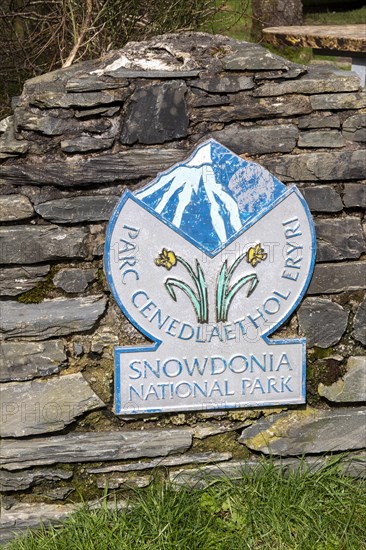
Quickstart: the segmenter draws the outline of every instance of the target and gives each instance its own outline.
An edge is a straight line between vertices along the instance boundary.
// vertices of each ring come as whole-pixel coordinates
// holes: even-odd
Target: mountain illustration
[[[212,139],[197,147],[191,156],[185,161],[162,173],[145,188],[135,193],[136,198],[153,209],[161,219],[176,227],[200,248],[210,253],[222,246],[236,234],[262,211],[266,210],[286,190],[285,186],[260,165],[245,161],[217,142]]]

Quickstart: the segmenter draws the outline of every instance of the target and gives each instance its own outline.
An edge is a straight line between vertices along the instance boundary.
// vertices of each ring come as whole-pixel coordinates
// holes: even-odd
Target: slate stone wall
[[[325,67],[300,67],[258,46],[206,34],[166,35],[147,42],[128,44],[124,50],[26,81],[22,95],[14,100],[14,115],[0,122],[0,153],[1,349],[1,484],[4,495],[2,520],[6,537],[12,529],[36,523],[40,518],[53,520],[72,511],[81,491],[87,501],[101,497],[106,485],[120,496],[127,487],[148,485],[157,467],[177,483],[204,483],[203,475],[236,475],[242,466],[253,467],[259,458],[271,454],[289,468],[305,453],[310,466],[319,463],[318,453],[351,452],[343,464],[351,473],[365,473],[366,406],[366,305],[364,295],[366,280],[364,207],[366,200],[366,95],[356,75]],[[113,412],[113,346],[141,343],[145,339],[128,323],[110,295],[103,273],[102,258],[106,223],[123,190],[138,188],[164,169],[187,156],[195,144],[211,136],[245,158],[261,163],[285,183],[297,183],[314,214],[318,241],[317,264],[307,297],[278,334],[288,336],[305,335],[308,340],[308,406],[160,415],[140,418],[116,417]]]

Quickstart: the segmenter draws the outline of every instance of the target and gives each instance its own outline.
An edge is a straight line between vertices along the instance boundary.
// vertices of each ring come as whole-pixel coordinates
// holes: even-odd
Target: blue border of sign
[[[113,212],[108,225],[104,250],[104,268],[109,286],[117,304],[126,317],[141,333],[152,341],[152,346],[131,346],[115,347],[114,351],[115,365],[115,414],[120,415],[128,412],[121,410],[121,396],[120,355],[125,353],[136,352],[156,351],[162,342],[143,328],[139,324],[128,312],[121,301],[114,284],[111,273],[110,256],[111,236],[120,213],[127,200],[132,200],[169,227],[194,246],[202,251],[209,257],[214,257],[262,218],[291,194],[295,193],[302,204],[308,220],[312,238],[311,245],[311,263],[307,278],[297,300],[283,318],[275,325],[262,334],[261,336],[268,345],[293,344],[301,344],[303,349],[302,376],[302,391],[301,400],[297,399],[292,402],[287,397],[286,404],[297,404],[306,402],[306,338],[286,340],[269,340],[269,336],[284,323],[298,306],[302,300],[310,283],[313,273],[316,255],[316,234],[310,210],[304,198],[296,186],[293,185],[267,207],[241,228],[242,229],[224,244],[210,253],[201,247],[178,228],[158,216],[154,210],[137,198],[129,190],[125,191]],[[161,409],[152,408],[143,410],[129,409],[128,414],[145,414],[169,412],[167,408]],[[260,407],[276,406],[284,403],[277,401],[262,403],[250,403],[251,407],[262,406]],[[225,404],[215,408],[242,408],[244,404]],[[196,406],[185,406],[185,410],[203,410]],[[202,408],[206,410],[211,410],[207,407]]]

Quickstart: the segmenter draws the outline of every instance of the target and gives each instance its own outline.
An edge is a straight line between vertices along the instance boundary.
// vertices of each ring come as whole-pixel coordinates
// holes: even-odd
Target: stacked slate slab
[[[101,497],[107,484],[110,490],[148,485],[152,468],[169,469],[172,482],[193,485],[223,474],[235,477],[258,466],[259,457],[272,456],[280,468],[297,468],[297,456],[304,455],[311,469],[327,460],[319,454],[350,451],[343,469],[353,475],[365,475],[366,424],[365,419],[366,272],[365,213],[366,199],[366,95],[356,74],[325,65],[305,67],[279,57],[258,45],[201,33],[159,36],[147,42],[133,43],[99,58],[27,80],[10,116],[0,122],[0,247],[1,259],[0,374],[2,401],[1,486],[4,493],[4,541],[17,529],[61,518],[72,512],[82,486],[88,501]],[[111,298],[103,273],[102,256],[107,221],[125,188],[133,191],[167,168],[186,157],[199,142],[213,137],[242,157],[263,164],[284,183],[298,185],[313,213],[318,239],[317,264],[306,298],[281,332],[281,336],[308,338],[308,406],[287,411],[281,409],[220,411],[143,417],[116,417],[113,412],[113,346],[147,342],[125,318]],[[250,459],[246,462],[233,457],[242,456],[243,448]],[[191,443],[199,439],[199,452]]]

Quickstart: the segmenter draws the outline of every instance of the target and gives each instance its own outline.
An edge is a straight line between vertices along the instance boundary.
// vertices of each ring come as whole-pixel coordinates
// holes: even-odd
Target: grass
[[[331,465],[313,473],[303,470],[285,475],[274,468],[272,464],[267,464],[252,474],[243,474],[242,479],[235,483],[227,479],[213,482],[204,489],[190,489],[183,487],[176,491],[172,485],[154,481],[147,489],[135,491],[130,497],[129,506],[124,510],[108,509],[105,502],[99,510],[83,509],[69,518],[60,526],[33,532],[10,543],[9,550],[111,550],[253,550],[361,550],[366,548],[366,480],[354,479],[341,475],[335,462]]]
[[[333,25],[357,24],[366,23],[366,6],[359,9],[347,11],[330,11],[311,13],[306,14],[304,23],[308,25],[319,25],[324,24]]]
[[[208,25],[204,26],[202,30],[216,34],[223,34],[239,40],[250,41],[254,41],[251,36],[252,16],[251,0],[227,0],[224,9],[218,13]],[[366,6],[356,10],[312,12],[305,12],[304,17],[304,25],[335,25],[358,24],[366,22]],[[313,61],[327,61],[334,62],[335,58],[331,56],[321,56],[314,54],[311,48],[298,48],[288,47],[276,48],[263,42],[263,45],[275,53],[296,63],[305,64],[309,64]],[[339,67],[345,69],[350,69],[350,65],[344,63]]]

